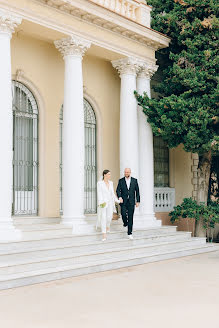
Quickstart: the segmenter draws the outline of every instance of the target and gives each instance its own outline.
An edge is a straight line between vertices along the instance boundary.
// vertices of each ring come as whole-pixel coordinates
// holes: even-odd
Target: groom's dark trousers
[[[140,196],[138,183],[137,179],[131,177],[130,185],[129,190],[126,183],[125,177],[121,179],[120,179],[118,183],[117,190],[116,190],[118,198],[122,198],[124,203],[120,203],[121,209],[122,218],[124,226],[128,226],[128,235],[132,235],[133,223],[133,218],[135,207],[136,202],[140,203]]]

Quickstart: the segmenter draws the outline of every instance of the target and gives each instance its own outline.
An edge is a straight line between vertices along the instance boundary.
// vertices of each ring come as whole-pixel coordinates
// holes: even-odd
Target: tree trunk
[[[201,156],[199,158],[198,172],[197,191],[197,202],[198,204],[203,203],[207,205],[208,196],[208,192],[210,175],[211,168],[212,156],[211,149],[209,152],[205,153]],[[200,237],[206,237],[206,230],[203,226],[203,219],[204,218],[200,217],[199,221],[196,222],[195,231],[195,236]]]

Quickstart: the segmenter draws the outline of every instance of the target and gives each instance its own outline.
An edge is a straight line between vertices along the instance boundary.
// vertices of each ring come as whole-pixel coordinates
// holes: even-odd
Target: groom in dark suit
[[[133,218],[135,207],[135,206],[138,207],[140,202],[140,196],[138,183],[137,179],[131,177],[131,170],[130,168],[126,168],[124,172],[124,177],[119,180],[116,192],[118,197],[120,201],[122,218],[124,227],[128,227],[128,233],[129,239],[133,239],[132,233],[133,223]]]

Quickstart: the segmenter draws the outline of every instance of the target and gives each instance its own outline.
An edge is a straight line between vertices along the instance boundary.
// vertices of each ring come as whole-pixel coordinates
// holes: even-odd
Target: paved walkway
[[[194,328],[219,327],[219,250],[216,252],[143,265],[119,270],[68,279],[54,282],[14,289],[0,292],[0,328],[7,328],[124,328]]]

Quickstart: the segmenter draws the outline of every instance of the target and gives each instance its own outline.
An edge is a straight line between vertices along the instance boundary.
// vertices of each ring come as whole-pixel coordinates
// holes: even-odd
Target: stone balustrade
[[[95,3],[106,8],[119,14],[127,18],[132,20],[145,26],[150,27],[150,15],[151,7],[147,6],[145,1],[143,0],[138,0],[140,1],[134,0],[90,0],[90,1]]]
[[[160,187],[161,188],[155,187],[154,190],[154,211],[157,212],[169,212],[172,210],[175,205],[175,189],[173,188],[167,188],[169,187],[164,188]]]

